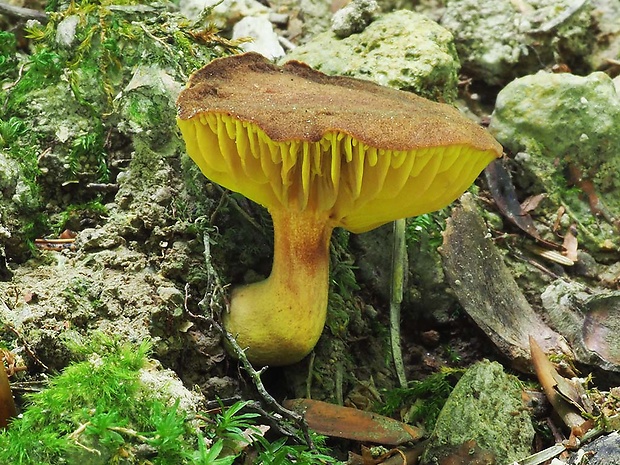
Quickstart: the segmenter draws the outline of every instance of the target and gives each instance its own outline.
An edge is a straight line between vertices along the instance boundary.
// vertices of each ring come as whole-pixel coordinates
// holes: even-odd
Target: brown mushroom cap
[[[410,93],[395,90],[357,79],[325,75],[293,60],[279,68],[257,53],[245,54],[215,60],[194,74],[178,99],[178,121],[187,145],[187,151],[208,178],[269,208],[312,209],[326,214],[334,226],[342,226],[354,232],[363,232],[397,218],[412,216],[442,208],[459,196],[491,160],[502,155],[501,146],[484,130],[450,106],[429,101]]]

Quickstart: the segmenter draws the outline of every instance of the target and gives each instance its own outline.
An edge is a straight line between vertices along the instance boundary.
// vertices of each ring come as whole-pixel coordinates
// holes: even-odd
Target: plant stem
[[[400,327],[401,305],[403,297],[404,278],[405,274],[406,248],[405,233],[406,219],[399,219],[393,222],[393,245],[392,258],[391,281],[390,308],[390,334],[393,358],[397,376],[401,387],[407,387],[407,382],[400,343]]]

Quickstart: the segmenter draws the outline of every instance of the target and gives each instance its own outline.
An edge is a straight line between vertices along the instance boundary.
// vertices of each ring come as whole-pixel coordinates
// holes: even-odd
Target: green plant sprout
[[[410,405],[406,420],[410,424],[421,423],[427,431],[432,431],[441,410],[456,383],[464,371],[463,369],[449,368],[442,368],[439,372],[432,374],[420,381],[410,381],[407,388],[396,388],[385,392],[385,404],[379,409],[379,413],[386,415],[392,415],[406,405]]]
[[[98,182],[107,182],[109,179],[109,170],[107,164],[106,153],[104,147],[104,138],[100,130],[96,132],[84,134],[74,139],[69,156],[69,164],[72,175],[78,177],[82,172],[91,173],[95,173]]]
[[[406,229],[407,244],[419,244],[423,239],[423,235],[427,235],[430,248],[435,249],[441,245],[442,241],[442,236],[441,232],[443,231],[446,216],[445,213],[439,212],[434,212],[420,215],[416,217],[407,220]]]

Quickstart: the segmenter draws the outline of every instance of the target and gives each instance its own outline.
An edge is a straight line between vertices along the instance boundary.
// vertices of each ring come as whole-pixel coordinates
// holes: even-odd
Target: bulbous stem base
[[[272,211],[274,230],[274,256],[271,274],[266,280],[237,288],[232,293],[230,312],[224,315],[224,326],[235,337],[242,348],[247,348],[246,355],[253,364],[275,366],[292,364],[302,359],[313,349],[321,334],[325,323],[328,297],[329,255],[329,244],[332,228],[328,219],[313,212],[283,211]]]

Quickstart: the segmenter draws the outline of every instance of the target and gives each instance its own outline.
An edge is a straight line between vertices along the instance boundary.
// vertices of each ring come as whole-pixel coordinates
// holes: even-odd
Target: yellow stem
[[[270,276],[264,281],[240,287],[233,291],[229,313],[224,316],[225,327],[235,337],[242,348],[247,348],[246,356],[255,365],[285,365],[295,363],[312,351],[322,332],[325,323],[328,293],[329,255],[329,241],[333,227],[326,216],[311,212],[272,210],[274,230],[274,259]]]

